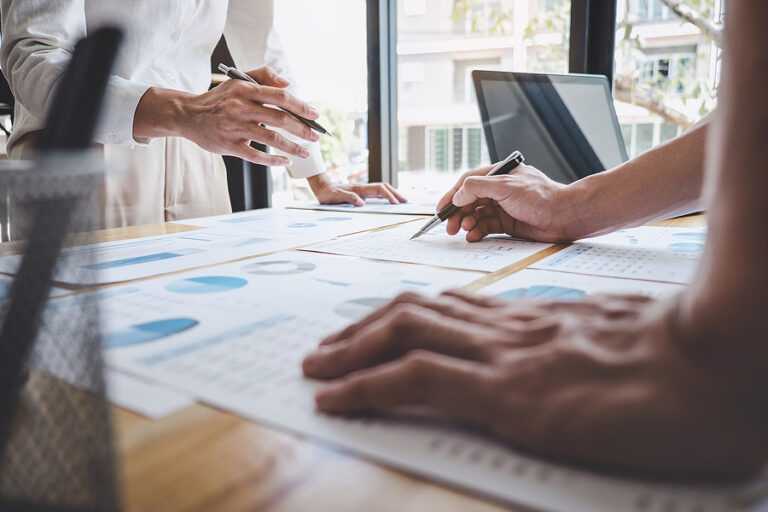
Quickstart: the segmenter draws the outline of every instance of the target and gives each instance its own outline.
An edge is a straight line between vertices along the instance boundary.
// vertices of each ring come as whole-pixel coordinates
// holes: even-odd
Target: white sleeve
[[[230,0],[224,34],[228,47],[237,67],[245,71],[251,70],[266,66],[273,68],[277,73],[289,80],[291,84],[287,89],[293,94],[299,96],[298,90],[296,86],[280,40],[274,28],[274,0]],[[317,142],[310,144],[303,140],[299,141],[290,136],[310,151],[310,158],[301,159],[287,155],[294,163],[287,169],[292,178],[305,178],[324,173],[325,167]]]
[[[34,130],[43,128],[45,117],[54,96],[53,92],[65,70],[77,41],[86,36],[86,25],[84,0],[0,0],[3,30],[0,51],[0,64],[17,102],[19,102],[33,119]],[[133,119],[137,105],[149,86],[112,75],[107,86],[104,109],[94,137],[97,143],[131,146],[136,143],[133,138]]]

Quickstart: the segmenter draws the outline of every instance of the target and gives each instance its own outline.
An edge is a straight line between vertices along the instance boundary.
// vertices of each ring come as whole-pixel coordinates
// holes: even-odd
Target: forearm
[[[567,187],[564,193],[569,196],[570,211],[566,212],[569,224],[566,229],[571,239],[575,239],[607,233],[618,229],[641,225],[654,221],[701,210],[700,198],[704,176],[704,152],[707,124],[703,124],[692,129],[685,134],[614,169],[585,178]]]
[[[764,292],[768,284],[768,230],[765,225],[768,214],[768,202],[765,197],[768,190],[768,143],[768,97],[763,93],[768,87],[768,48],[764,43],[764,20],[768,15],[768,4],[759,0],[743,0],[729,5],[725,44],[725,56],[718,117],[713,127],[709,146],[706,193],[709,210],[709,229],[708,242],[699,275],[683,303],[682,322],[691,332],[708,334],[711,344],[701,348],[719,368],[730,368],[738,375],[757,375],[765,381],[765,362],[768,357],[765,314],[768,309],[768,295]]]

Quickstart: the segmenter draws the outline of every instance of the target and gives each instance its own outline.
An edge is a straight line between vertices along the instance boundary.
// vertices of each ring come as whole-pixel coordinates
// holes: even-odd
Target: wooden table
[[[336,512],[357,511],[477,511],[524,510],[512,508],[442,486],[326,447],[208,406],[197,404],[162,419],[151,421],[115,406],[114,413],[125,506],[128,510],[155,511],[332,511]],[[153,235],[194,228],[169,224],[110,230],[101,233],[102,238],[111,240]],[[470,285],[476,288],[507,276],[560,249],[558,246]],[[697,227],[704,225],[704,217],[696,216],[661,222],[662,226]]]

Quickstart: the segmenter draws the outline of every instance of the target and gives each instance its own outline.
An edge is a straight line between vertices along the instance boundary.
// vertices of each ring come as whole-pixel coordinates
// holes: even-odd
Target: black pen
[[[451,202],[430,219],[419,231],[409,239],[414,240],[429,231],[455,214],[460,208],[455,205]],[[524,162],[524,157],[521,152],[516,150],[512,153],[504,160],[496,164],[485,176],[494,176],[507,174]]]
[[[253,83],[253,84],[262,85],[254,79],[240,70],[234,67],[229,67],[222,63],[218,64],[218,70],[225,74],[232,79],[237,79]],[[315,121],[307,119],[284,108],[277,105],[277,108],[290,115],[297,120],[303,123],[319,133],[332,136],[332,134]]]

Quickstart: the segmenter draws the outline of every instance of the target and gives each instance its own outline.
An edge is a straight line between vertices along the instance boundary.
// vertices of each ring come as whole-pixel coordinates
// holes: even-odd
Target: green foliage
[[[325,105],[320,105],[318,109],[321,115],[320,122],[325,128],[333,134],[333,137],[324,136],[320,138],[319,143],[321,153],[324,161],[329,168],[334,166],[343,164],[347,161],[350,147],[356,138],[353,121],[348,115],[333,107]]]

